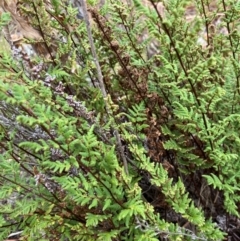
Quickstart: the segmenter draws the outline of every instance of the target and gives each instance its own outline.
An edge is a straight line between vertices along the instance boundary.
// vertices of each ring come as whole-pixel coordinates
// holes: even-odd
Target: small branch
[[[87,6],[86,5],[85,0],[78,0],[77,3],[82,9],[83,14],[86,25],[88,37],[94,62],[96,66],[98,79],[100,89],[105,100],[105,102],[107,113],[110,117],[111,115],[111,111],[108,107],[107,100],[107,94],[105,86],[103,81],[103,77],[96,50],[92,34],[90,22],[89,17],[87,10]],[[124,150],[122,144],[121,145],[121,140],[119,132],[116,129],[115,131],[116,141],[120,151],[120,155],[122,159],[124,166],[124,168],[127,175],[128,173],[127,161],[123,151]]]
[[[90,45],[93,58],[94,62],[96,66],[98,79],[99,85],[100,88],[103,96],[105,99],[107,96],[107,95],[103,80],[103,77],[100,65],[98,59],[97,52],[96,54],[96,49],[94,43],[91,29],[90,22],[88,14],[86,5],[85,0],[77,0],[80,1],[80,5],[82,8],[83,13],[84,17],[84,19],[86,23],[87,32]]]
[[[126,157],[124,153],[124,147],[122,146],[119,132],[118,133],[115,129],[116,142],[117,141],[118,146],[120,155],[123,161],[124,168],[125,172],[128,176],[129,173],[128,170],[127,161]]]
[[[210,40],[209,42],[210,39],[209,32],[209,21],[208,21],[206,12],[203,0],[201,0],[201,3],[204,16],[205,24],[206,31],[207,37],[207,46],[211,45],[210,44]]]

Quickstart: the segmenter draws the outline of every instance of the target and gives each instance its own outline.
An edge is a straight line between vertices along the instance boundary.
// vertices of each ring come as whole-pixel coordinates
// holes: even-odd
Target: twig
[[[98,79],[99,87],[102,93],[103,98],[104,97],[107,113],[110,117],[111,115],[111,111],[108,107],[107,100],[107,94],[105,86],[103,81],[103,77],[96,50],[92,34],[90,22],[89,17],[87,10],[87,6],[86,5],[85,0],[78,0],[77,2],[78,6],[82,8],[81,10],[82,10],[84,18],[86,25],[88,37],[94,62],[96,66]],[[125,172],[128,174],[128,171],[127,160],[125,156],[123,147],[121,141],[120,135],[118,131],[116,130],[114,130],[114,131],[116,138],[117,145],[119,148],[120,156],[123,162]]]
[[[77,0],[79,1],[82,8],[83,16],[84,14],[84,19],[86,23],[87,32],[91,49],[92,54],[94,62],[96,66],[98,79],[99,85],[100,88],[103,96],[105,99],[107,96],[107,95],[103,80],[103,77],[100,65],[98,60],[98,56],[97,55],[96,50],[93,39],[90,23],[88,14],[86,5],[85,0]]]

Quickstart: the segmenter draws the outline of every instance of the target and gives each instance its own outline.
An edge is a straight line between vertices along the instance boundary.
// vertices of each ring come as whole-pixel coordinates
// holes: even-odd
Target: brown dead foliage
[[[16,0],[4,0],[0,2],[0,11],[3,12],[7,12],[11,13],[12,21],[11,20],[10,30],[9,28],[10,33],[11,41],[15,42],[23,40],[23,38],[30,39],[39,40],[42,38],[40,32],[31,26],[31,24],[23,17],[18,13],[18,1]]]

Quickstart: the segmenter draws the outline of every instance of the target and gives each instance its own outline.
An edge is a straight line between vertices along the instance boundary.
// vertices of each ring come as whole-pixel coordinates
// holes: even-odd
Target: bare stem
[[[108,107],[107,100],[107,94],[105,86],[103,81],[103,77],[102,73],[97,54],[96,49],[93,38],[92,33],[89,17],[87,10],[87,6],[86,5],[85,0],[78,0],[78,2],[80,5],[82,9],[83,14],[86,25],[88,37],[94,62],[96,66],[98,79],[99,87],[105,100],[106,107],[107,113],[110,117],[111,115],[111,111]],[[123,150],[124,150],[122,145],[120,135],[118,131],[116,130],[115,129],[115,133],[117,145],[119,147],[120,155],[121,158],[123,162],[125,172],[128,174],[127,161]]]

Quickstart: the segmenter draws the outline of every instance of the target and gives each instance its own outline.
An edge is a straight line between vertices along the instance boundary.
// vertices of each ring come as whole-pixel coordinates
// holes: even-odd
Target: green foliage
[[[48,1],[20,0],[18,8],[19,14],[23,20],[39,31],[41,38],[25,39],[17,43],[11,43],[0,56],[0,239],[4,240],[11,232],[23,230],[22,236],[24,240],[149,240],[225,240],[223,230],[228,230],[232,227],[222,227],[214,222],[219,216],[239,218],[240,193],[239,132],[240,115],[239,44],[239,6],[231,1],[219,1],[216,9],[206,1],[163,1],[158,4],[151,0],[147,3],[137,0],[130,2],[106,0],[100,7],[96,1],[87,1],[90,19],[78,19],[85,10],[75,1],[71,4],[56,0]],[[0,30],[8,41],[5,28],[16,19],[8,13],[1,13]],[[194,8],[195,16],[188,16],[188,8]],[[26,48],[33,47],[34,54],[28,56]]]
[[[2,30],[2,28],[8,24],[10,22],[11,16],[9,13],[5,13],[5,12],[1,14],[0,19],[0,30]]]

